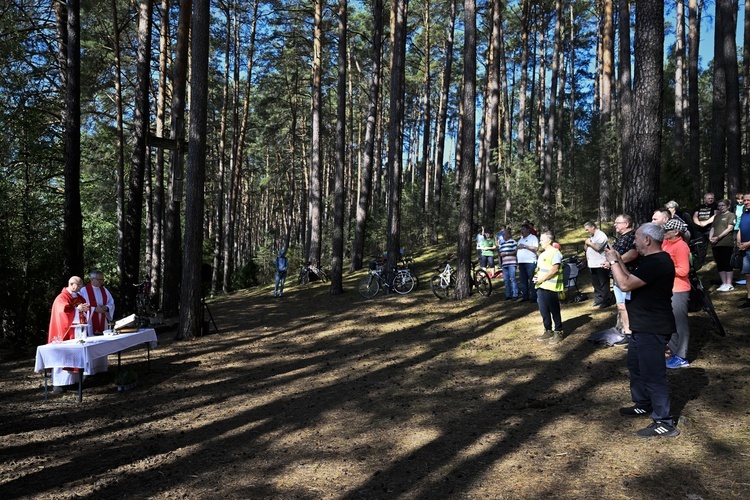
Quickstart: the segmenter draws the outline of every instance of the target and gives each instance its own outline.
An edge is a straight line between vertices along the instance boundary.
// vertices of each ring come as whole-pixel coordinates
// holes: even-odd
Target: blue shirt
[[[750,241],[750,211],[744,209],[740,222],[739,226],[741,242],[744,243]]]

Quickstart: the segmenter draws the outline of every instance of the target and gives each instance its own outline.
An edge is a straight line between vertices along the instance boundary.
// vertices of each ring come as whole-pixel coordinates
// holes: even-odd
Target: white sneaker
[[[730,284],[726,284],[725,287],[726,285],[726,291],[732,291],[734,290],[734,286]]]
[[[723,284],[717,288],[716,291],[721,292],[729,291],[726,284]]]

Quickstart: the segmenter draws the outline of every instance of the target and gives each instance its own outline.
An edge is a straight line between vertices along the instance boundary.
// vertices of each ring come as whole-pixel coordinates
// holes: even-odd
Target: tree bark
[[[152,226],[153,232],[151,266],[151,286],[152,302],[158,309],[161,303],[160,297],[162,270],[162,249],[164,214],[164,169],[165,157],[163,148],[159,148],[156,152],[152,198]],[[161,7],[160,46],[159,53],[159,85],[157,97],[156,122],[156,137],[163,137],[165,125],[167,85],[167,64],[169,47],[170,25],[170,0],[162,0]]]
[[[71,0],[67,2],[55,2],[55,9],[59,48],[58,57],[60,61],[63,86],[65,93],[64,108],[62,113],[65,142],[64,185],[63,271],[62,279],[66,280],[73,275],[82,276],[84,271],[83,254],[83,235],[80,184],[81,160],[80,145],[81,141],[80,126],[80,95],[81,91],[80,70],[80,5],[78,0]]]
[[[348,11],[347,0],[339,0],[338,8],[339,28],[338,53],[338,82],[337,89],[338,95],[336,133],[336,162],[334,174],[334,212],[332,234],[331,284],[330,291],[331,295],[338,295],[343,293],[343,260],[344,238],[344,207],[345,199],[344,178],[346,163],[346,118],[347,96],[347,47]]]
[[[152,0],[140,0],[139,5],[138,36],[138,47],[136,73],[137,78],[133,122],[133,148],[129,181],[123,248],[123,266],[121,282],[121,299],[123,303],[122,311],[132,311],[136,309],[135,298],[136,289],[133,285],[140,282],[140,256],[141,228],[143,216],[144,182],[147,150],[146,143],[149,121],[149,97],[152,18]]]
[[[458,226],[458,266],[456,282],[456,299],[465,300],[470,296],[471,288],[471,260],[473,253],[473,204],[474,193],[473,189],[475,173],[474,169],[475,161],[475,120],[474,105],[476,97],[476,7],[475,0],[464,0],[464,15],[465,37],[462,99],[464,112],[461,116],[462,126],[461,149],[460,202],[460,212]]]
[[[400,253],[400,210],[402,186],[402,161],[405,97],[404,98],[408,0],[391,0],[392,24],[393,28],[391,37],[392,43],[390,98],[390,116],[388,140],[388,177],[389,187],[387,237],[388,265],[388,277],[391,269],[397,266]]]
[[[124,236],[124,212],[125,202],[124,195],[125,191],[124,182],[125,169],[124,164],[124,145],[125,141],[124,137],[122,91],[122,77],[120,35],[117,6],[117,0],[111,0],[111,8],[113,23],[113,30],[112,39],[113,45],[114,81],[114,96],[116,115],[116,137],[117,165],[116,198],[117,240],[118,248],[122,248]],[[118,276],[122,271],[122,252],[117,251],[117,266]]]
[[[708,190],[720,197],[723,192],[726,155],[726,124],[725,113],[727,113],[726,100],[726,90],[727,86],[724,47],[724,32],[727,28],[726,24],[731,20],[723,18],[724,13],[720,6],[721,0],[716,1],[715,20],[714,49],[714,65],[711,116],[711,145],[708,174]]]
[[[622,173],[621,177],[622,193],[620,203],[624,210],[625,193],[630,182],[627,166],[631,155],[632,141],[633,93],[631,74],[631,46],[630,25],[631,5],[629,0],[619,0],[618,28],[619,32],[619,56],[618,60],[619,76],[618,90],[619,96],[620,131],[619,136],[621,157],[620,169]]]
[[[186,193],[185,238],[180,305],[180,323],[177,339],[189,339],[199,335],[203,326],[202,295],[202,264],[204,193],[206,158],[206,143],[207,121],[210,0],[196,0],[192,25],[191,50],[191,62],[189,146]]]
[[[312,137],[311,142],[310,185],[308,203],[308,246],[307,261],[319,266],[321,257],[322,197],[322,147],[321,143],[322,125],[322,12],[323,0],[314,0],[314,24],[312,70]]]
[[[181,225],[180,220],[183,186],[185,123],[184,117],[185,113],[188,64],[188,55],[192,6],[192,0],[181,0],[177,31],[177,41],[173,71],[172,89],[170,137],[176,142],[176,149],[170,151],[170,174],[168,190],[169,202],[167,206],[164,243],[164,268],[163,313],[168,316],[174,315],[179,309],[182,251]]]
[[[689,167],[693,200],[701,199],[701,191],[702,187],[700,162],[701,158],[699,99],[700,94],[699,83],[699,63],[700,23],[703,0],[689,0],[688,6],[689,14],[688,53],[688,104],[689,126]]]
[[[445,60],[443,71],[437,129],[435,144],[435,149],[433,193],[433,211],[432,242],[437,244],[440,230],[440,216],[442,197],[443,158],[445,151],[445,142],[449,94],[451,83],[455,24],[456,16],[456,0],[450,0],[450,21],[446,31],[445,52]]]
[[[379,106],[381,79],[383,19],[383,0],[374,0],[372,8],[373,20],[372,74],[369,89],[368,112],[365,133],[364,153],[356,218],[356,222],[351,267],[352,272],[362,267],[366,232],[366,224],[368,209],[371,203],[373,184],[372,180],[374,167],[377,163],[374,156]]]
[[[611,178],[610,149],[610,135],[612,104],[612,90],[614,79],[614,8],[612,0],[604,0],[602,4],[603,9],[602,50],[602,57],[600,79],[600,118],[599,122],[600,134],[599,173],[600,178],[599,191],[599,221],[610,221],[610,200]]]
[[[720,0],[721,15],[724,26],[722,43],[725,72],[725,79],[726,113],[724,114],[726,122],[726,176],[727,196],[732,196],[741,189],[740,181],[742,153],[740,122],[740,98],[739,75],[737,56],[736,38],[737,12],[737,0]],[[715,194],[719,196],[724,196],[717,190]],[[721,193],[725,193],[722,188]]]
[[[639,146],[631,148],[626,169],[628,182],[625,186],[625,211],[633,216],[635,223],[649,222],[654,208],[658,203],[662,128],[661,120],[662,116],[661,99],[663,76],[664,4],[650,0],[636,0],[635,67],[632,131],[633,143]]]
[[[674,133],[675,157],[675,162],[679,171],[683,172],[687,170],[685,162],[686,157],[685,152],[685,106],[686,102],[685,93],[685,60],[686,56],[685,47],[685,27],[684,0],[676,0],[675,42],[675,106],[674,110],[675,114]]]

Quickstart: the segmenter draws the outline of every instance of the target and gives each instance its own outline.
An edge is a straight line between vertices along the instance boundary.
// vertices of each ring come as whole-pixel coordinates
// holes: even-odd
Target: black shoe
[[[619,411],[620,415],[632,417],[647,416],[652,413],[653,410],[649,408],[640,407],[636,405],[633,406],[620,408]]]
[[[645,438],[652,437],[677,437],[681,432],[673,425],[663,422],[655,421],[647,427],[636,432],[637,436]]]
[[[743,309],[750,308],[750,299],[746,299],[743,303],[738,306],[739,309]]]
[[[522,298],[517,301],[519,302],[527,302],[530,300],[526,298]]]
[[[65,390],[65,388],[61,386],[53,386],[51,393],[56,394],[56,395],[63,394]]]
[[[605,309],[611,306],[612,304],[609,302],[604,302],[599,305],[600,310],[601,309]]]

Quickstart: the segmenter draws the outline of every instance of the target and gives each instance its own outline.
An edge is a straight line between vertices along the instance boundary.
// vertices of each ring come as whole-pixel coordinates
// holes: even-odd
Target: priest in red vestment
[[[87,314],[89,310],[89,305],[79,293],[83,285],[81,277],[73,276],[68,281],[68,286],[64,288],[56,298],[52,305],[50,322],[48,332],[48,343],[59,342],[75,338],[75,330],[74,325],[87,323]],[[53,392],[61,392],[61,386],[70,385],[77,381],[73,372],[60,368],[54,368],[52,374]]]

